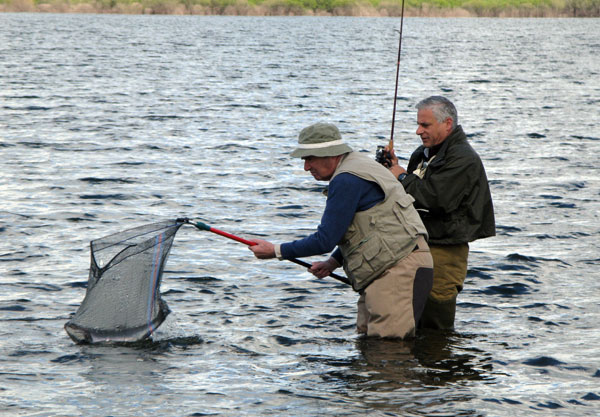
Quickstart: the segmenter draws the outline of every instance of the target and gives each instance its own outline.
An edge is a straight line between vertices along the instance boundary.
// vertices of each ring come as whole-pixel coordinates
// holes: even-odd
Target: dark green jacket
[[[435,157],[428,165],[423,179],[412,173],[424,157],[424,147],[420,145],[411,156],[407,169],[409,174],[403,179],[402,183],[406,191],[415,198],[414,206],[419,212],[429,235],[429,243],[441,245],[460,244],[495,235],[495,222],[492,199],[485,170],[480,158],[468,142],[461,126],[457,126],[443,143]]]

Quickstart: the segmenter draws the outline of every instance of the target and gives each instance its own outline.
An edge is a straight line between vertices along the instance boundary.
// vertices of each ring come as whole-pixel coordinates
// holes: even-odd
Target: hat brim
[[[291,154],[291,156],[297,158],[302,158],[310,156],[323,157],[336,156],[351,152],[353,151],[349,145],[345,144],[341,144],[328,147],[311,149],[298,147]]]

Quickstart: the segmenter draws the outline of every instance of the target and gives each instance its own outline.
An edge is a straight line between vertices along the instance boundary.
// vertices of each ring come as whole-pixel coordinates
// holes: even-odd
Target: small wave
[[[514,405],[523,404],[520,402],[515,400],[511,400],[506,398],[501,399],[503,400],[492,398],[484,398],[481,400],[488,402],[490,402],[498,404],[506,403],[509,404]]]
[[[553,202],[548,205],[558,208],[577,208],[576,204],[572,203],[565,203]]]
[[[488,295],[499,295],[502,297],[511,297],[519,295],[529,294],[531,291],[529,286],[525,284],[521,283],[510,283],[494,286],[490,286],[483,289],[479,291],[482,293]]]
[[[35,95],[6,95],[5,98],[10,99],[39,99],[42,97]]]
[[[27,285],[26,287],[28,288],[40,290],[50,292],[57,292],[62,291],[62,288],[57,285],[47,284],[34,284],[32,285]]]
[[[171,119],[180,119],[183,117],[176,115],[147,115],[149,116],[144,116],[141,118],[154,121],[163,121]]]
[[[27,310],[27,308],[21,305],[10,305],[8,306],[0,307],[0,311],[23,311]]]
[[[289,303],[300,302],[306,300],[307,297],[303,295],[300,295],[300,296],[285,298],[281,300],[287,303]]]
[[[73,282],[66,284],[66,285],[71,288],[87,288],[87,281],[75,281],[77,282]]]
[[[507,399],[509,398],[503,398],[502,401],[508,403],[506,404],[516,405],[521,404],[523,403],[517,400]]]
[[[162,295],[166,295],[181,294],[185,294],[186,292],[182,290],[174,289],[170,289],[162,293]]]
[[[123,178],[108,178],[88,177],[85,177],[77,179],[82,182],[86,182],[91,184],[112,183],[132,184],[138,182],[136,181],[131,179]]]
[[[231,345],[232,349],[237,353],[247,355],[253,357],[262,356],[262,354],[236,345]]]
[[[127,200],[136,199],[136,197],[132,195],[129,195],[118,193],[114,194],[96,194],[82,195],[78,198],[88,200]]]
[[[350,90],[349,95],[362,96],[375,96],[375,97],[379,96],[383,96],[387,95],[383,93],[374,92],[370,90],[363,90],[361,91],[351,91]],[[405,101],[409,100],[406,98],[402,98],[398,97],[398,100]]]
[[[518,261],[533,262],[537,262],[537,260],[535,257],[522,255],[517,253],[511,253],[513,254],[509,254],[506,258],[511,261]]]
[[[242,145],[235,143],[229,143],[227,144],[219,145],[211,148],[211,149],[218,150],[232,150],[236,151],[247,150],[258,150],[258,148],[252,146]]]
[[[564,198],[562,196],[547,194],[542,194],[538,196],[544,199],[556,200],[560,200]]]
[[[79,217],[70,217],[65,219],[65,220],[72,222],[90,221],[94,221],[94,219],[93,218]]]
[[[531,316],[527,318],[529,321],[538,323],[542,323],[548,326],[558,326],[560,325],[551,321],[545,321],[539,317]]]
[[[29,141],[21,141],[16,144],[21,145],[30,148],[36,149],[52,147],[58,146],[54,143],[49,142]]]
[[[284,288],[283,291],[291,293],[304,294],[312,294],[312,291],[302,288]]]
[[[280,213],[276,214],[277,217],[292,218],[302,218],[306,217],[306,214],[300,213]]]
[[[498,269],[502,271],[528,271],[532,270],[532,268],[528,266],[524,265],[506,264],[502,265],[498,265]]]
[[[523,230],[520,228],[515,226],[511,226],[497,225],[496,227],[496,231],[498,235],[509,235],[509,233],[516,232],[520,232]]]
[[[248,307],[248,311],[252,313],[259,312],[264,312],[273,311],[273,308],[267,306],[257,305],[256,306]]]
[[[112,165],[123,166],[138,166],[146,164],[146,162],[131,162],[126,161],[122,162],[115,163]]]
[[[168,345],[166,346],[170,347],[172,346],[185,347],[197,345],[204,344],[203,338],[199,336],[184,336],[180,337],[175,337],[161,340],[157,341],[151,341],[162,346]]]
[[[249,104],[234,103],[224,106],[226,108],[237,108],[262,109],[267,110],[270,108],[266,105],[260,104],[255,104],[253,103]]]
[[[85,356],[80,354],[71,354],[69,355],[64,355],[54,359],[51,359],[50,362],[57,363],[66,364],[64,363],[83,362],[89,359]]]
[[[548,305],[545,303],[535,303],[527,305],[526,305],[521,308],[533,309],[538,308],[542,308],[542,307],[547,309]]]
[[[203,276],[201,277],[192,277],[184,278],[185,281],[196,283],[201,283],[216,282],[220,282],[221,280],[217,278],[209,276]]]
[[[538,257],[522,255],[517,253],[507,255],[507,260],[518,262],[522,262],[539,263],[540,261],[547,262],[557,262],[570,267],[570,264],[558,258],[552,258]],[[563,238],[565,237],[560,237]]]
[[[600,137],[585,136],[573,135],[571,137],[576,139],[583,140],[600,140]]]
[[[14,110],[21,111],[19,110],[32,111],[47,111],[52,109],[51,107],[41,106],[32,105],[30,106],[18,107],[4,106],[3,109],[7,110],[16,111]]]
[[[278,207],[278,209],[283,210],[303,210],[304,208],[304,206],[300,205],[286,205],[288,206],[284,206]]]
[[[565,364],[564,362],[548,356],[543,356],[534,358],[523,361],[525,365],[540,367],[555,366],[557,367]]]
[[[547,401],[549,402],[543,403],[538,403],[537,406],[539,407],[553,409],[563,408],[565,407],[555,402]]]
[[[541,240],[546,239],[554,239],[558,237],[553,235],[547,234],[537,234],[532,236],[534,237]]]
[[[481,308],[488,308],[489,306],[485,304],[476,303],[468,302],[463,302],[459,303],[459,305],[461,308],[474,308],[472,309]]]
[[[546,138],[547,136],[543,134],[537,133],[533,132],[535,133],[529,133],[526,135],[530,138],[536,138],[534,139],[541,138]]]
[[[564,188],[568,191],[574,191],[586,188],[586,184],[583,182],[569,182],[571,183],[559,184],[559,185]]]
[[[275,336],[276,341],[281,345],[286,346],[291,346],[302,343],[302,340],[289,338],[290,337],[280,336]]]
[[[467,275],[468,277],[473,278],[478,278],[486,280],[493,279],[493,276],[485,271],[490,271],[489,270],[489,269],[484,270],[481,268],[473,268],[468,270]]]

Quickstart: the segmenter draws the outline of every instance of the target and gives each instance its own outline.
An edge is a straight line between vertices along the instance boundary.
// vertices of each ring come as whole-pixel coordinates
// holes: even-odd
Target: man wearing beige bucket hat
[[[296,148],[291,156],[303,158],[305,170],[310,172],[317,181],[329,181],[326,206],[316,232],[302,239],[277,245],[264,240],[252,240],[257,244],[249,247],[258,259],[274,258],[287,259],[324,254],[336,249],[327,260],[313,263],[309,271],[320,279],[342,265],[355,291],[360,292],[357,317],[357,331],[368,336],[404,338],[413,336],[432,285],[433,275],[433,261],[426,241],[427,232],[412,204],[414,200],[387,169],[369,157],[353,151],[343,140],[336,126],[325,123],[317,123],[301,130]]]

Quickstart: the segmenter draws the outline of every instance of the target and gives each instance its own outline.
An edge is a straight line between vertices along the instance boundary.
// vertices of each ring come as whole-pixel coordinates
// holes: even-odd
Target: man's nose
[[[309,163],[306,159],[304,162],[304,169],[305,171],[309,171],[310,168]]]

